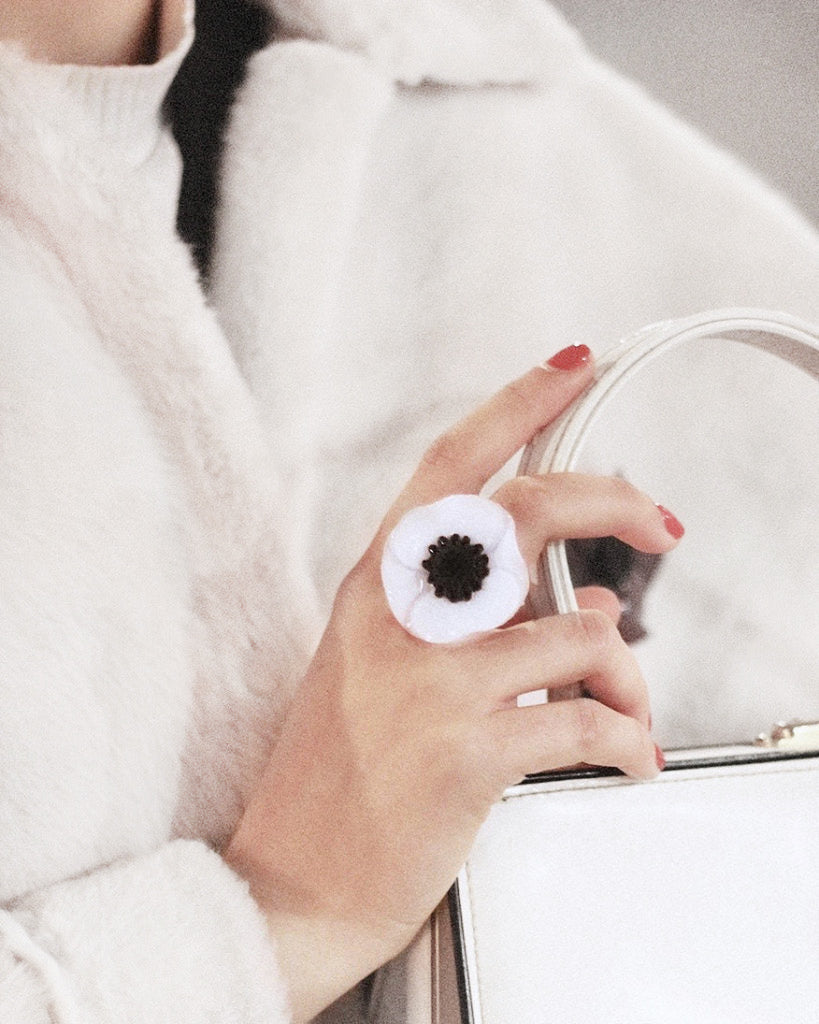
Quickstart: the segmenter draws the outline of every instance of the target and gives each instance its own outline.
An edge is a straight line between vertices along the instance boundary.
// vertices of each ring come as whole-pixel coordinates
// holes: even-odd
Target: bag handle
[[[607,403],[632,377],[665,352],[691,341],[734,341],[767,351],[798,367],[819,380],[819,328],[787,314],[753,309],[725,309],[653,324],[622,340],[598,360],[595,380],[579,399],[556,421],[536,436],[525,448],[518,470],[518,476],[569,471],[575,468],[587,432]],[[567,560],[565,544],[562,540],[548,544],[540,558],[538,578],[530,593],[531,610],[537,617],[578,610]],[[579,695],[580,687],[566,687],[552,699]]]

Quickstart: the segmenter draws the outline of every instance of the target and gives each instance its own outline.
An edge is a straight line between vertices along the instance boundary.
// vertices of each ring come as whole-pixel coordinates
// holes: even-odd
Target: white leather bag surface
[[[669,752],[666,770],[652,784],[635,783],[612,771],[582,770],[531,777],[507,792],[485,823],[449,897],[408,953],[380,976],[374,992],[370,1018],[383,1024],[744,1024],[815,1024],[819,1019],[819,729],[804,724],[775,730],[755,743]],[[599,366],[596,382],[552,430],[534,441],[523,456],[522,473],[573,469],[592,421],[623,383],[664,352],[690,340],[745,343],[770,351],[819,378],[819,332],[782,314],[741,310],[718,312],[652,327],[620,345]],[[534,601],[539,615],[576,609],[563,542],[548,547]]]
[[[819,757],[775,762],[667,769],[654,785],[636,785],[609,778],[567,779],[517,788],[493,810],[456,885],[456,922],[465,984],[463,1020],[480,1024],[735,1024],[742,1022],[815,1022],[819,1005]]]

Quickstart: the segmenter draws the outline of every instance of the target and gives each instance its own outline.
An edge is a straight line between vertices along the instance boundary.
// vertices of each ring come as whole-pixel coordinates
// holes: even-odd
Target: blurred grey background
[[[648,88],[651,94],[739,157],[785,195],[819,225],[819,0],[719,0],[711,3],[658,0],[554,0],[594,53]]]

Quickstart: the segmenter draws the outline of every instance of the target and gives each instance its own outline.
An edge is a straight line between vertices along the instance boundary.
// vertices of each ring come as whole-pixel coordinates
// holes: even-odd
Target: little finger
[[[499,769],[506,785],[514,784],[528,774],[568,767],[580,763],[617,768],[634,779],[647,780],[655,778],[660,772],[661,756],[648,731],[643,725],[588,697],[528,707],[499,710],[492,718],[490,746],[499,761]]]

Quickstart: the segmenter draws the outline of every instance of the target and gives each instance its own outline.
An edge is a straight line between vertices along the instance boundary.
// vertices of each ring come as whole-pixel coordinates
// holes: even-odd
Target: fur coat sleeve
[[[209,1019],[279,1024],[290,1019],[266,926],[243,882],[228,869],[212,847],[235,814],[230,773],[221,773],[211,794],[204,779],[230,746],[224,727],[208,757],[197,755],[190,717],[230,677],[213,666],[205,673],[212,692],[196,686],[192,643],[205,635],[191,612],[190,551],[180,544],[182,490],[133,389],[88,327],[87,314],[48,253],[24,243],[5,221],[0,228],[0,365],[0,843],[0,1020],[16,1024],[112,1024],[116,1021],[196,1023]],[[234,691],[233,714],[243,702],[263,724],[259,698]]]
[[[134,1021],[197,1024],[207,1019],[234,1020],[247,1024],[284,1024],[290,1017],[264,922],[244,887],[218,856],[201,843],[179,841],[140,857],[130,857],[14,899],[0,910],[0,1017],[16,1024],[109,1024]],[[0,844],[0,859],[9,864],[9,852]]]

